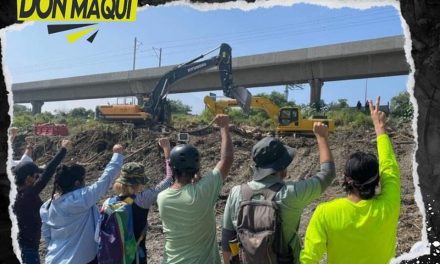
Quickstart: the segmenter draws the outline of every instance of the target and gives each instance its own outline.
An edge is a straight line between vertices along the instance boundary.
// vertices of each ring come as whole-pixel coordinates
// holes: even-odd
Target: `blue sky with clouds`
[[[92,45],[83,38],[74,43],[68,43],[65,33],[47,35],[47,23],[35,22],[18,31],[10,27],[6,33],[5,62],[9,70],[13,83],[130,70],[133,66],[133,46],[135,36],[139,42],[136,52],[136,69],[154,67],[158,66],[158,58],[153,48],[162,48],[162,65],[178,64],[189,60],[225,42],[231,45],[233,57],[331,44],[398,35],[404,34],[400,22],[400,13],[393,7],[379,7],[362,10],[346,8],[334,9],[308,4],[298,4],[287,7],[260,8],[250,11],[243,11],[238,9],[226,10],[199,11],[187,6],[179,5],[143,8],[137,12],[137,21],[128,23],[98,23],[99,32]],[[393,96],[406,89],[407,76],[380,78],[327,82],[323,85],[322,97],[327,103],[345,97],[353,106],[359,100],[363,101],[366,85],[368,89],[368,97],[373,98],[380,94],[385,104]],[[81,106],[92,109],[98,104],[117,103],[115,98],[45,103],[42,111],[65,110]],[[207,92],[169,95],[173,99],[180,99],[186,104],[191,105],[195,114],[204,110],[203,99]],[[290,92],[289,99],[299,103],[305,103],[309,101],[310,90],[308,85],[303,85],[304,89]],[[283,91],[284,87],[251,88],[252,93]],[[125,101],[119,97],[118,102]]]

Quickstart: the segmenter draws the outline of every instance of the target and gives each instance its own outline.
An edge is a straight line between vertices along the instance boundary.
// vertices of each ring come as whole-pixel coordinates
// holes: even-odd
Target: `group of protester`
[[[221,263],[216,233],[215,206],[224,182],[230,171],[234,160],[233,144],[229,131],[229,119],[227,115],[217,115],[215,121],[220,128],[221,142],[220,162],[202,178],[200,174],[200,152],[189,144],[176,145],[172,150],[168,138],[159,138],[159,144],[164,152],[166,173],[164,179],[155,187],[146,187],[148,179],[142,164],[134,162],[123,164],[123,147],[117,143],[113,148],[113,156],[97,181],[90,185],[85,185],[85,168],[77,164],[60,164],[71,145],[71,141],[63,140],[60,149],[43,171],[31,161],[20,161],[13,170],[18,192],[14,207],[19,229],[18,241],[23,263],[39,263],[39,244],[42,233],[47,251],[45,258],[45,263],[147,263],[145,234],[147,229],[147,217],[150,206],[157,201],[165,238],[163,263]],[[348,196],[318,205],[312,216],[302,244],[298,231],[302,210],[322,194],[335,178],[335,167],[328,139],[328,129],[325,124],[316,122],[313,129],[319,149],[320,169],[317,174],[300,181],[285,181],[288,167],[297,152],[273,137],[265,137],[252,148],[253,172],[251,181],[232,188],[227,199],[223,220],[221,243],[224,264],[238,260],[244,263],[319,263],[326,252],[328,263],[388,263],[395,253],[396,233],[400,204],[400,180],[399,169],[390,140],[385,131],[386,116],[379,110],[379,97],[374,106],[370,100],[369,108],[377,137],[378,159],[372,154],[361,152],[353,153],[346,162],[343,187]],[[51,199],[43,203],[38,195],[51,179],[55,175]],[[99,208],[97,204],[113,183],[114,195]],[[275,232],[265,229],[259,230],[267,219],[275,226]],[[239,255],[234,249],[233,244],[239,244]],[[115,217],[117,211],[126,213]],[[375,192],[380,183],[380,194]],[[274,218],[268,212],[278,213]],[[112,221],[119,224],[109,226]]]

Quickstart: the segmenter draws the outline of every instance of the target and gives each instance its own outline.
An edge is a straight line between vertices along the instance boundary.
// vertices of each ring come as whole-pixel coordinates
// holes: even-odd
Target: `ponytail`
[[[375,194],[375,189],[379,182],[379,166],[378,161],[375,155],[367,153],[361,152],[357,152],[352,154],[349,159],[346,163],[345,170],[345,176],[343,186],[347,193],[352,193],[357,191],[361,199],[366,200],[371,199]]]
[[[52,193],[51,198],[47,206],[48,209],[54,197],[56,190],[63,194],[70,192],[78,188],[74,183],[79,180],[83,180],[85,175],[85,168],[82,166],[77,164],[67,165],[62,164],[56,169],[55,176]]]

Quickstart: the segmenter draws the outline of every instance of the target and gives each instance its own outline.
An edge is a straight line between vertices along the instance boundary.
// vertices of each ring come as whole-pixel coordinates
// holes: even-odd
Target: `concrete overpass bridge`
[[[384,38],[358,41],[331,45],[238,57],[232,59],[234,84],[248,88],[289,84],[296,83],[309,83],[311,88],[310,102],[320,101],[322,84],[326,81],[330,81],[402,75],[409,74],[409,66],[406,61],[404,50],[404,36],[393,36]],[[134,96],[150,91],[162,75],[175,66],[166,67],[141,69],[139,70],[99,74],[13,84],[12,89],[15,103],[31,103],[33,112],[39,113],[44,102],[55,101]],[[192,76],[177,83],[171,89],[170,93],[180,93],[202,91],[219,90],[221,86],[217,70],[214,68],[205,72]]]

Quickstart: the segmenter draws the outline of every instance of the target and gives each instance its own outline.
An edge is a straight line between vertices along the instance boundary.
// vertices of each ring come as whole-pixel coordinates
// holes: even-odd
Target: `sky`
[[[136,69],[155,67],[159,64],[158,49],[162,48],[162,66],[178,64],[188,61],[224,43],[228,43],[232,48],[233,57],[288,50],[391,36],[403,34],[399,11],[392,6],[371,8],[363,11],[349,8],[330,9],[326,7],[307,4],[296,4],[288,7],[280,6],[244,11],[239,9],[199,11],[189,6],[177,5],[143,8],[138,10],[136,22],[98,23],[99,32],[92,44],[85,40],[88,36],[70,44],[66,38],[67,33],[47,34],[47,22],[35,22],[19,30],[10,27],[6,31],[6,42],[4,62],[14,83],[132,70],[134,53],[134,39],[137,38],[136,61]],[[373,99],[380,94],[384,105],[394,96],[406,89],[407,76],[395,76],[378,78],[325,82],[322,91],[322,98],[326,103],[347,98],[349,105],[355,105],[358,100],[364,101],[366,87],[368,98]],[[132,102],[132,97],[54,102],[46,102],[41,111],[67,111],[76,107],[94,108],[99,104]],[[199,113],[204,109],[203,98],[208,92],[172,94],[168,98],[181,100],[184,104],[191,105],[193,113]],[[308,103],[310,99],[310,89],[308,84],[304,84],[302,90],[293,90],[289,92],[289,100],[301,104]],[[284,92],[284,86],[250,88],[252,94],[275,91]],[[213,91],[220,95],[221,91]]]

